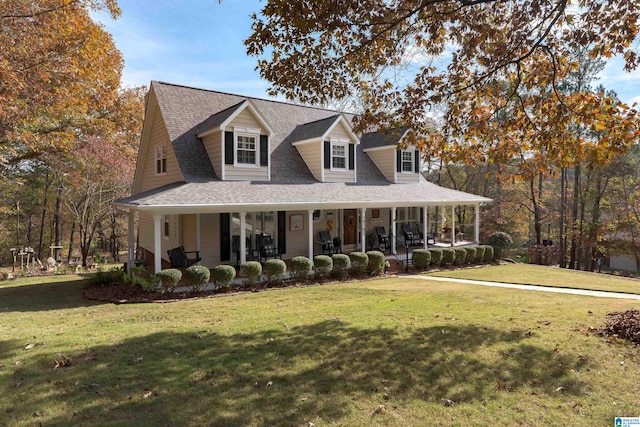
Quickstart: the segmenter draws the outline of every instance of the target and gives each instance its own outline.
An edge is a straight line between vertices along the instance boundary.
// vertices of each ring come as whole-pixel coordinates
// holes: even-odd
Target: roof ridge
[[[178,87],[206,92],[216,93],[226,95],[241,97],[248,99],[263,101],[311,109],[330,112],[334,112],[338,114],[347,114],[357,116],[357,114],[349,112],[344,112],[332,109],[318,107],[302,104],[297,104],[290,102],[272,99],[256,97],[242,94],[228,92],[211,89],[200,88],[192,86],[167,82],[156,80],[152,80],[151,83],[156,83],[171,86]]]

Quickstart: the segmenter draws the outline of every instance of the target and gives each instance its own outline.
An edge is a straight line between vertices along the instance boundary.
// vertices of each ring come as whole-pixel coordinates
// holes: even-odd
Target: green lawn
[[[429,274],[435,276],[487,281],[501,282],[581,289],[640,294],[640,280],[599,273],[577,271],[536,265],[516,263],[518,264],[509,264],[486,266],[476,268],[453,270],[445,270]]]
[[[639,415],[640,350],[631,344],[608,344],[588,330],[603,323],[606,312],[632,308],[637,302],[393,278],[273,291],[174,303],[115,305],[84,300],[78,276],[47,283],[19,279],[0,286],[0,425],[267,425],[271,426],[380,425],[398,426],[417,425],[613,425],[613,417]],[[67,357],[71,362],[65,367],[53,368]]]

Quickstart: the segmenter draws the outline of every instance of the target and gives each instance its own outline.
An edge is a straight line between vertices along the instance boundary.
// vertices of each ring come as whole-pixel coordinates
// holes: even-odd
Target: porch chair
[[[319,235],[321,247],[322,254],[326,254],[330,255],[338,253],[338,249],[334,245],[333,241],[328,230],[319,231]]]
[[[274,246],[273,240],[272,236],[265,234],[258,234],[257,237],[259,252],[260,259],[265,261],[270,258],[275,258],[282,259],[281,253],[279,252],[278,248]]]
[[[387,251],[390,247],[389,237],[386,232],[385,227],[381,226],[376,226],[375,229],[378,241],[379,249],[383,252]]]
[[[402,225],[402,229],[404,237],[405,244],[408,246],[412,246],[417,245],[418,239],[418,238],[414,233],[411,228],[411,224],[407,223]]]
[[[167,251],[170,263],[172,268],[186,268],[196,264],[201,261],[200,251],[185,251],[184,246],[179,246],[181,247],[174,248]],[[188,254],[195,254],[195,258],[193,257],[189,257]]]
[[[251,261],[259,259],[258,251],[250,249],[251,245],[251,241],[250,237],[245,237],[246,246],[245,244],[246,252],[246,258],[245,256],[246,261]],[[232,251],[235,256],[236,260],[236,265],[239,266],[240,264],[240,236],[234,235],[232,238]]]
[[[424,224],[422,223],[417,223],[416,226],[419,236],[424,242],[424,239],[427,239],[427,244],[430,245],[434,245],[435,243],[435,239],[433,235],[428,233],[425,236],[424,229]]]
[[[412,227],[412,231],[414,235],[415,241],[416,244],[420,245],[424,245],[424,231],[421,223],[414,223]]]

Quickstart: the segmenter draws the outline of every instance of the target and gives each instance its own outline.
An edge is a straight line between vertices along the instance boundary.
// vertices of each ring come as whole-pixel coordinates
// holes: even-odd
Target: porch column
[[[423,209],[423,219],[422,217],[423,223],[423,232],[424,230],[423,241],[424,249],[428,249],[428,229],[429,231],[428,222],[428,206],[424,206]]]
[[[239,247],[240,253],[240,265],[244,264],[246,261],[246,249],[247,251],[246,244],[246,212],[239,212],[240,220],[240,249]]]
[[[440,228],[439,233],[440,235],[444,235],[445,224],[446,218],[446,206],[441,206],[441,213]]]
[[[161,256],[161,223],[162,215],[158,214],[154,214],[153,219],[154,217],[154,273],[158,273],[162,270],[161,263],[162,259]]]
[[[452,206],[451,209],[451,246],[452,248],[455,244],[455,206]]]
[[[134,213],[131,209],[127,214],[128,220],[128,255],[127,270],[126,272],[128,276],[131,276],[131,271],[132,265],[134,261],[135,255],[135,249],[134,244],[135,246],[134,227]]]
[[[201,251],[201,238],[200,234],[201,226],[201,215],[197,213],[196,218],[196,249],[197,251]]]
[[[313,210],[308,210],[308,216],[307,220],[308,228],[308,254],[309,254],[308,258],[313,262],[314,247],[313,236]]]
[[[480,204],[476,204],[475,207],[475,234],[474,239],[476,244],[479,244],[479,218],[480,218],[479,214],[479,210]]]
[[[391,246],[391,250],[392,254],[396,255],[397,253],[397,249],[396,228],[396,207],[392,207],[394,208],[391,208],[391,222],[390,229],[391,227],[390,233],[392,237]]]
[[[366,252],[366,218],[365,216],[366,212],[366,208],[361,208],[361,219],[360,223],[361,233],[361,250],[362,252]]]

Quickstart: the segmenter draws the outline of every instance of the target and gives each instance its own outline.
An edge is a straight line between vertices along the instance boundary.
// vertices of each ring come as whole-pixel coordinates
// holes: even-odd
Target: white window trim
[[[415,173],[414,168],[414,164],[415,160],[414,156],[415,154],[415,150],[403,150],[405,151],[401,151],[401,174],[413,174]],[[409,171],[405,171],[404,168],[404,164],[408,162],[403,157],[405,153],[410,154],[411,158],[410,164],[411,163]]]
[[[161,144],[156,146],[155,153],[155,161],[154,163],[155,175],[159,176],[162,175],[166,175],[167,171],[167,149],[166,144]],[[160,172],[158,172],[158,165],[159,161],[161,166],[160,168]],[[162,161],[164,158],[164,171],[162,168]],[[162,155],[164,150],[164,156]]]
[[[348,165],[349,167],[349,143],[345,142],[331,142],[330,147],[330,171],[338,171],[343,172],[349,170]],[[333,148],[336,146],[342,146],[344,149],[345,168],[340,168],[334,167],[333,161],[334,157]],[[336,158],[339,156],[335,156]]]
[[[234,167],[245,168],[256,168],[260,167],[260,133],[239,132],[235,131],[234,134]],[[238,137],[247,137],[254,138],[255,143],[254,147],[255,153],[255,164],[242,163],[238,162]]]

